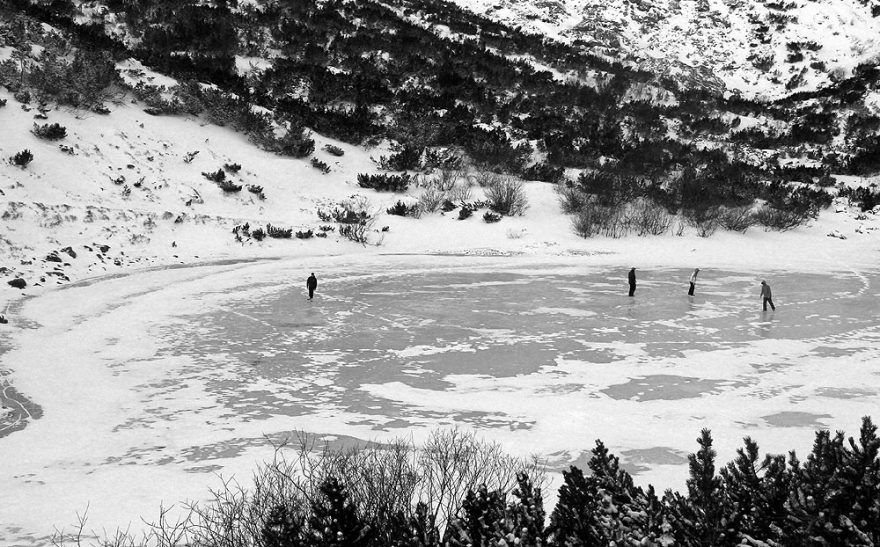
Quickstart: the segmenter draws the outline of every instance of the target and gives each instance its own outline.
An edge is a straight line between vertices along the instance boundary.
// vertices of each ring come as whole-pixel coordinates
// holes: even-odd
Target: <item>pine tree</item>
[[[539,546],[544,545],[546,540],[545,525],[545,512],[540,488],[535,488],[528,476],[524,472],[517,475],[518,486],[512,494],[518,499],[515,503],[510,504],[508,508],[508,520],[512,522],[515,537],[518,541],[515,545],[532,546]]]
[[[310,547],[355,547],[368,546],[370,542],[370,528],[362,522],[344,487],[336,478],[331,476],[320,487],[320,495],[311,505],[311,515],[309,519],[309,531],[304,544]]]
[[[728,522],[728,527],[735,530],[738,538],[771,542],[781,542],[784,535],[782,528],[787,514],[786,503],[791,482],[790,475],[787,471],[785,457],[778,455],[767,455],[762,463],[758,465],[759,453],[757,443],[747,436],[744,440],[745,447],[738,449],[736,459],[720,471],[727,499],[725,518]]]
[[[838,432],[832,437],[828,430],[817,431],[812,451],[803,466],[792,456],[792,465],[795,476],[788,503],[790,515],[789,540],[796,544],[827,545],[848,545],[846,539],[849,534],[841,523],[841,498],[845,495],[841,473],[845,449],[843,432]]]
[[[265,547],[297,547],[304,545],[301,538],[302,526],[303,525],[302,518],[284,504],[278,504],[271,509],[262,528],[261,533],[263,543]]]
[[[676,538],[684,545],[719,547],[725,545],[735,545],[737,535],[729,527],[725,515],[723,482],[715,472],[715,459],[716,453],[712,447],[711,432],[707,429],[703,429],[697,441],[701,448],[694,454],[689,455],[689,478],[686,483],[688,492],[687,498],[675,493],[667,497],[671,507]]]
[[[551,516],[549,532],[553,545],[580,546],[601,545],[602,537],[596,517],[598,495],[594,483],[588,481],[580,469],[573,466],[567,471],[563,471],[563,483],[558,492],[558,500]]]
[[[597,441],[589,465],[592,475],[588,480],[595,483],[599,504],[598,518],[601,528],[603,542],[607,544],[613,543],[619,546],[630,545],[648,546],[664,543],[671,538],[666,534],[665,511],[651,488],[647,493],[634,485],[631,475],[620,467],[619,458],[611,454],[601,441]]]
[[[877,428],[868,417],[863,417],[858,445],[851,436],[848,441],[851,448],[844,453],[843,467],[841,471],[841,491],[845,499],[842,509],[846,511],[843,516],[848,521],[847,525],[858,540],[870,545],[880,544],[880,456],[880,440],[877,436]]]
[[[504,495],[498,491],[489,491],[484,484],[476,492],[469,491],[462,505],[463,515],[452,520],[449,524],[444,544],[454,547],[486,547],[497,545],[497,540],[505,514]]]

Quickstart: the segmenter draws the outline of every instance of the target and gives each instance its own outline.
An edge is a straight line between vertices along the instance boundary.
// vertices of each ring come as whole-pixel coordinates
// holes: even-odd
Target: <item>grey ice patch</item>
[[[857,354],[867,349],[863,347],[842,347],[818,346],[811,350],[811,353],[820,357],[831,358],[849,357]]]
[[[671,465],[678,465],[687,463],[687,455],[678,450],[668,447],[659,446],[645,449],[635,449],[622,451],[620,455],[624,456],[629,463],[638,464]]]
[[[828,428],[821,420],[833,417],[827,414],[815,414],[806,412],[786,411],[760,417],[772,426],[779,427],[805,427],[823,429]]]
[[[650,470],[657,465],[683,465],[687,463],[687,456],[680,451],[667,447],[651,447],[653,448],[626,450],[621,452],[622,460],[620,466],[622,469],[634,476],[646,471]]]
[[[656,400],[674,400],[701,397],[704,393],[717,392],[723,386],[732,385],[729,381],[697,378],[672,375],[654,375],[633,379],[623,384],[612,385],[601,391],[613,399],[645,401]]]
[[[854,388],[840,388],[824,387],[816,390],[816,394],[820,396],[839,399],[852,399],[864,397],[871,397],[876,395],[877,391],[873,390]]]

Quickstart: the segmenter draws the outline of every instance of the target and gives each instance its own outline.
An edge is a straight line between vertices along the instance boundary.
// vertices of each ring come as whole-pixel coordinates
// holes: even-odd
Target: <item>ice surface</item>
[[[11,371],[17,390],[42,409],[44,415],[0,439],[0,490],[15,503],[0,504],[0,535],[8,545],[43,544],[54,526],[70,525],[88,504],[93,527],[139,526],[139,516],[155,516],[160,503],[203,498],[219,482],[213,473],[247,479],[256,463],[272,456],[269,441],[299,431],[345,439],[382,440],[403,436],[418,442],[434,428],[455,425],[471,428],[516,454],[540,453],[555,468],[584,463],[596,439],[602,439],[641,483],[681,489],[687,472],[686,455],[695,450],[700,428],[712,429],[721,462],[729,460],[745,435],[753,437],[765,452],[809,451],[816,427],[856,431],[861,417],[880,409],[876,380],[880,370],[880,274],[723,271],[704,267],[693,299],[685,294],[692,269],[640,269],[636,297],[626,297],[627,267],[590,266],[587,259],[374,256],[242,263],[153,271],[74,286],[25,301],[21,311],[39,329],[23,329],[10,338],[10,349],[0,356],[0,369]],[[761,278],[772,284],[777,311],[762,313],[758,295]],[[311,270],[320,278],[316,299],[309,302],[304,293],[305,278]]]

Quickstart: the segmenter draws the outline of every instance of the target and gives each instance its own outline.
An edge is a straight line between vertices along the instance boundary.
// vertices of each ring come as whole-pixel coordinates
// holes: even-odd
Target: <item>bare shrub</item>
[[[354,242],[359,243],[365,246],[369,241],[369,235],[375,222],[375,220],[371,218],[356,224],[351,224],[341,225],[339,229],[339,234]]]
[[[763,206],[754,213],[754,218],[757,224],[762,225],[765,231],[788,231],[808,222],[812,217],[809,212],[798,210],[787,210],[779,209],[765,205]]]
[[[424,212],[429,213],[433,213],[439,210],[441,206],[446,199],[446,194],[443,192],[435,188],[429,188],[419,197],[419,208]]]
[[[576,234],[584,238],[589,238],[598,233],[598,226],[595,220],[595,215],[593,209],[592,208],[586,207],[576,210],[572,219],[572,228]]]
[[[695,209],[688,209],[684,211],[684,215],[686,222],[697,230],[697,234],[701,237],[709,237],[715,233],[720,226],[721,207],[717,206],[710,207],[702,207]]]
[[[489,203],[489,207],[498,214],[510,216],[517,215],[522,215],[528,207],[528,202],[522,182],[509,178],[503,178],[489,185],[485,190],[486,199]]]
[[[459,182],[451,188],[448,194],[450,200],[457,204],[462,205],[468,202],[472,199],[473,190],[471,184],[467,182]]]
[[[439,173],[433,179],[433,186],[439,190],[446,192],[451,191],[462,177],[461,171],[453,169],[441,169]]]
[[[600,235],[616,238],[622,237],[627,234],[629,230],[626,209],[623,205],[604,206],[593,202],[589,202],[576,212],[572,221],[574,232],[584,238]]]
[[[642,199],[631,204],[627,213],[627,227],[640,236],[651,235],[661,235],[667,232],[670,228],[672,224],[673,218],[663,207],[650,200]]]
[[[568,214],[577,213],[589,204],[589,196],[577,188],[561,185],[557,185],[556,189],[560,202],[561,208],[563,213]]]
[[[355,195],[341,203],[341,210],[337,208],[333,213],[333,217],[340,224],[338,233],[350,240],[365,245],[368,243],[369,237],[375,223],[375,216],[372,210],[368,199],[364,196],[359,195]]]
[[[468,177],[475,184],[484,188],[490,187],[500,181],[503,178],[499,175],[490,171],[484,170],[479,170]]]
[[[747,206],[743,207],[726,207],[721,210],[719,217],[719,222],[722,227],[727,230],[745,233],[749,227],[753,226],[757,221],[750,207]]]
[[[441,526],[458,513],[467,492],[485,484],[489,489],[508,493],[515,487],[517,473],[525,473],[538,485],[544,483],[546,479],[544,467],[535,459],[516,458],[505,453],[499,444],[480,440],[472,433],[455,428],[433,432],[420,452],[418,468],[421,476],[419,487],[419,498],[428,505],[429,512],[437,516],[438,522]]]
[[[439,539],[450,520],[459,514],[469,493],[483,487],[508,495],[516,488],[518,475],[526,475],[538,489],[546,485],[546,468],[535,458],[520,458],[505,453],[499,444],[480,440],[472,433],[455,428],[433,432],[422,447],[403,440],[394,440],[382,444],[368,443],[331,447],[311,435],[301,433],[292,438],[273,443],[275,450],[271,460],[257,467],[250,488],[228,478],[212,491],[207,500],[187,503],[174,512],[161,507],[159,518],[150,522],[142,540],[124,531],[102,538],[98,544],[116,547],[150,545],[169,547],[180,545],[231,547],[288,544],[266,541],[268,536],[283,537],[283,528],[306,535],[321,531],[312,528],[322,523],[312,518],[314,509],[324,499],[323,486],[334,479],[343,487],[359,521],[368,524],[373,545],[398,545],[402,520],[423,516],[427,533]],[[86,518],[83,514],[72,533],[56,532],[54,545],[86,545]]]

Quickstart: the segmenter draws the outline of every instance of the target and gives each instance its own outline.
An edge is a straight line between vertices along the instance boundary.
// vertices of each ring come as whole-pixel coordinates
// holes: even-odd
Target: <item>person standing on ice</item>
[[[689,281],[690,284],[688,292],[688,296],[694,296],[695,286],[697,280],[697,276],[701,269],[697,268],[693,271]]]
[[[636,289],[636,275],[635,273],[636,269],[634,266],[629,272],[628,276],[629,288],[629,292],[628,296],[633,297]]]
[[[767,311],[768,302],[774,312],[775,311],[775,307],[772,300],[772,295],[770,286],[766,282],[762,280],[761,285],[761,296],[763,300],[763,311]]]
[[[307,280],[306,286],[308,290],[309,294],[309,300],[313,299],[314,292],[317,287],[317,279],[314,273],[312,273]]]

